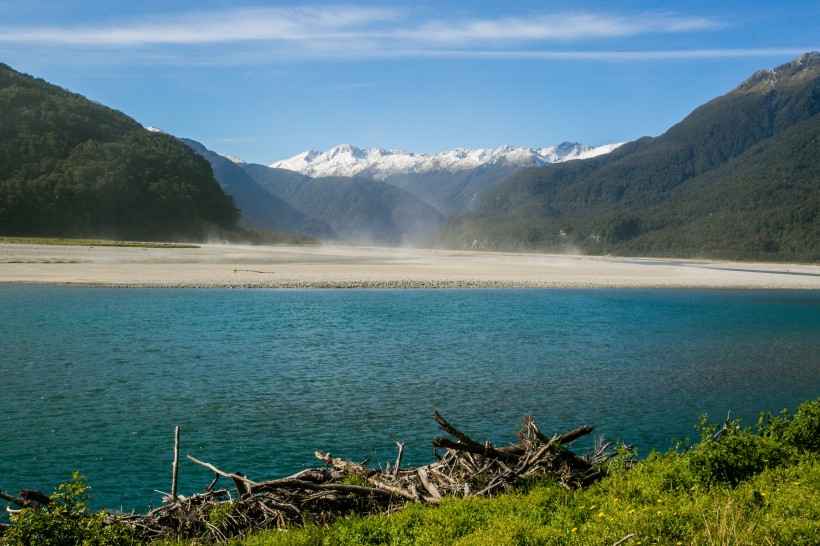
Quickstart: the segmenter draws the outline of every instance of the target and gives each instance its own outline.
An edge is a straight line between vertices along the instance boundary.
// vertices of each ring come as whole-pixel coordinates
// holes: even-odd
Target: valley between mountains
[[[112,238],[125,240],[298,242],[316,240],[332,244],[431,247],[470,250],[796,262],[820,262],[820,66],[820,52],[809,52],[781,66],[759,70],[731,91],[704,104],[660,136],[596,146],[569,142],[542,148],[504,146],[485,150],[460,149],[430,154],[341,145],[325,152],[309,151],[265,165],[253,164],[210,150],[198,142],[146,128],[124,114],[0,64],[0,236]]]
[[[569,142],[543,149],[504,147],[493,150],[454,150],[433,155],[341,145],[325,152],[308,151],[266,166],[253,165],[206,150],[197,142],[185,141],[210,161],[222,186],[236,201],[247,223],[267,229],[300,232],[339,242],[395,246],[406,245],[481,250],[502,250],[669,257],[812,262],[820,260],[820,62],[820,54],[813,51],[779,67],[758,71],[729,93],[704,104],[662,135],[596,147]],[[260,208],[259,187],[281,202],[278,209],[269,196]]]

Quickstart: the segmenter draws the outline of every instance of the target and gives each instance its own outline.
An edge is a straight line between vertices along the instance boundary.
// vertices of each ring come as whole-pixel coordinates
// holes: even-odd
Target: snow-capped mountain
[[[539,166],[575,159],[585,159],[610,152],[623,143],[618,143],[595,147],[577,143],[567,142],[558,145],[542,148],[533,148],[504,146],[494,149],[458,149],[441,153],[427,154],[374,148],[362,149],[345,144],[337,146],[325,152],[307,151],[273,163],[269,167],[291,170],[311,177],[346,176],[365,176],[374,180],[384,180],[398,175],[443,172],[455,173],[461,171],[474,170],[486,165],[513,167]]]
[[[274,169],[284,169],[317,178],[338,176],[364,178],[374,181],[387,183],[407,191],[433,206],[446,216],[462,211],[475,209],[487,191],[517,170],[526,167],[534,167],[576,159],[589,158],[610,152],[623,143],[594,147],[583,144],[566,142],[558,145],[544,148],[534,148],[503,146],[496,149],[458,149],[440,153],[428,154],[380,149],[361,149],[348,145],[341,145],[325,152],[308,151],[270,165]]]

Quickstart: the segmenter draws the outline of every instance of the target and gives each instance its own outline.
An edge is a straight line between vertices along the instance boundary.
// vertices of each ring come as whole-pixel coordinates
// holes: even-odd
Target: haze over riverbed
[[[0,244],[0,283],[32,283],[135,287],[276,288],[579,288],[592,287],[627,288],[647,287],[672,288],[820,289],[820,265],[722,262],[694,260],[640,259],[609,257],[340,246],[253,246],[209,244],[194,248],[132,248],[93,246],[60,246],[17,244]]]

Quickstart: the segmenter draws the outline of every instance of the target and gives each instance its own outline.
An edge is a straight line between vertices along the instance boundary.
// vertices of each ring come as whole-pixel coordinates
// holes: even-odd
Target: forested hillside
[[[17,72],[0,63],[0,235],[87,236],[127,239],[174,240],[198,240],[235,231],[238,212],[231,198],[225,195],[215,180],[208,162],[170,135],[149,131],[125,115],[43,81]]]
[[[820,261],[820,156],[817,152],[820,108],[820,55],[813,52],[778,68],[758,72],[732,92],[707,103],[659,137],[639,139],[601,157],[519,171],[487,194],[478,211],[449,218],[435,237],[438,245],[462,248],[574,251],[602,254]]]
[[[419,244],[427,240],[444,218],[435,208],[409,193],[390,184],[356,177],[326,177],[314,179],[288,170],[270,168],[262,165],[248,164],[242,168],[264,189],[288,203],[308,217],[322,221],[331,227],[341,241],[358,244],[371,244],[393,246]]]
[[[336,233],[324,222],[312,219],[283,200],[265,190],[238,164],[208,149],[200,143],[193,140],[182,138],[181,141],[207,160],[210,164],[216,179],[227,195],[232,196],[241,212],[240,224],[248,227],[281,233],[297,233],[328,240],[336,239]]]

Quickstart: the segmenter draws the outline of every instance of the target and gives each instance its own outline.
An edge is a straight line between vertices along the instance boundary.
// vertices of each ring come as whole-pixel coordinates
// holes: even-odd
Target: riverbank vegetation
[[[0,236],[0,244],[21,244],[67,246],[94,246],[148,248],[200,248],[199,244],[183,243],[111,240],[105,239],[84,239],[45,237],[12,237]],[[240,228],[228,239],[222,241],[234,244],[269,245],[288,245],[311,246],[321,245],[320,241],[312,237],[295,234],[268,231],[257,229]]]
[[[317,523],[317,515],[304,513],[302,526],[251,532],[248,536],[233,538],[232,544],[254,546],[270,545],[397,544],[521,545],[526,544],[739,544],[820,544],[820,399],[802,404],[795,413],[763,414],[754,427],[727,418],[722,425],[711,423],[705,416],[697,426],[701,438],[694,441],[682,440],[669,453],[653,453],[638,461],[633,452],[625,450],[605,462],[606,477],[580,489],[566,488],[556,477],[525,478],[510,492],[492,497],[446,498],[434,506],[412,502],[391,513],[345,517],[329,525]],[[29,523],[65,517],[65,511],[32,507],[15,516],[17,526],[8,530],[2,544],[28,544],[24,534]],[[118,532],[106,538],[100,529],[87,544],[128,544]],[[218,526],[231,518],[230,502],[211,514],[211,525]],[[166,546],[199,543],[164,541],[154,543]],[[69,542],[48,541],[41,536],[38,544],[65,544]],[[104,516],[118,527],[116,518]],[[82,518],[101,517],[85,513]]]
[[[99,239],[73,239],[57,238],[35,237],[0,237],[0,244],[23,244],[42,245],[65,246],[95,246],[118,247],[157,248],[199,248],[198,245],[183,243],[149,242],[123,241],[119,241]]]

